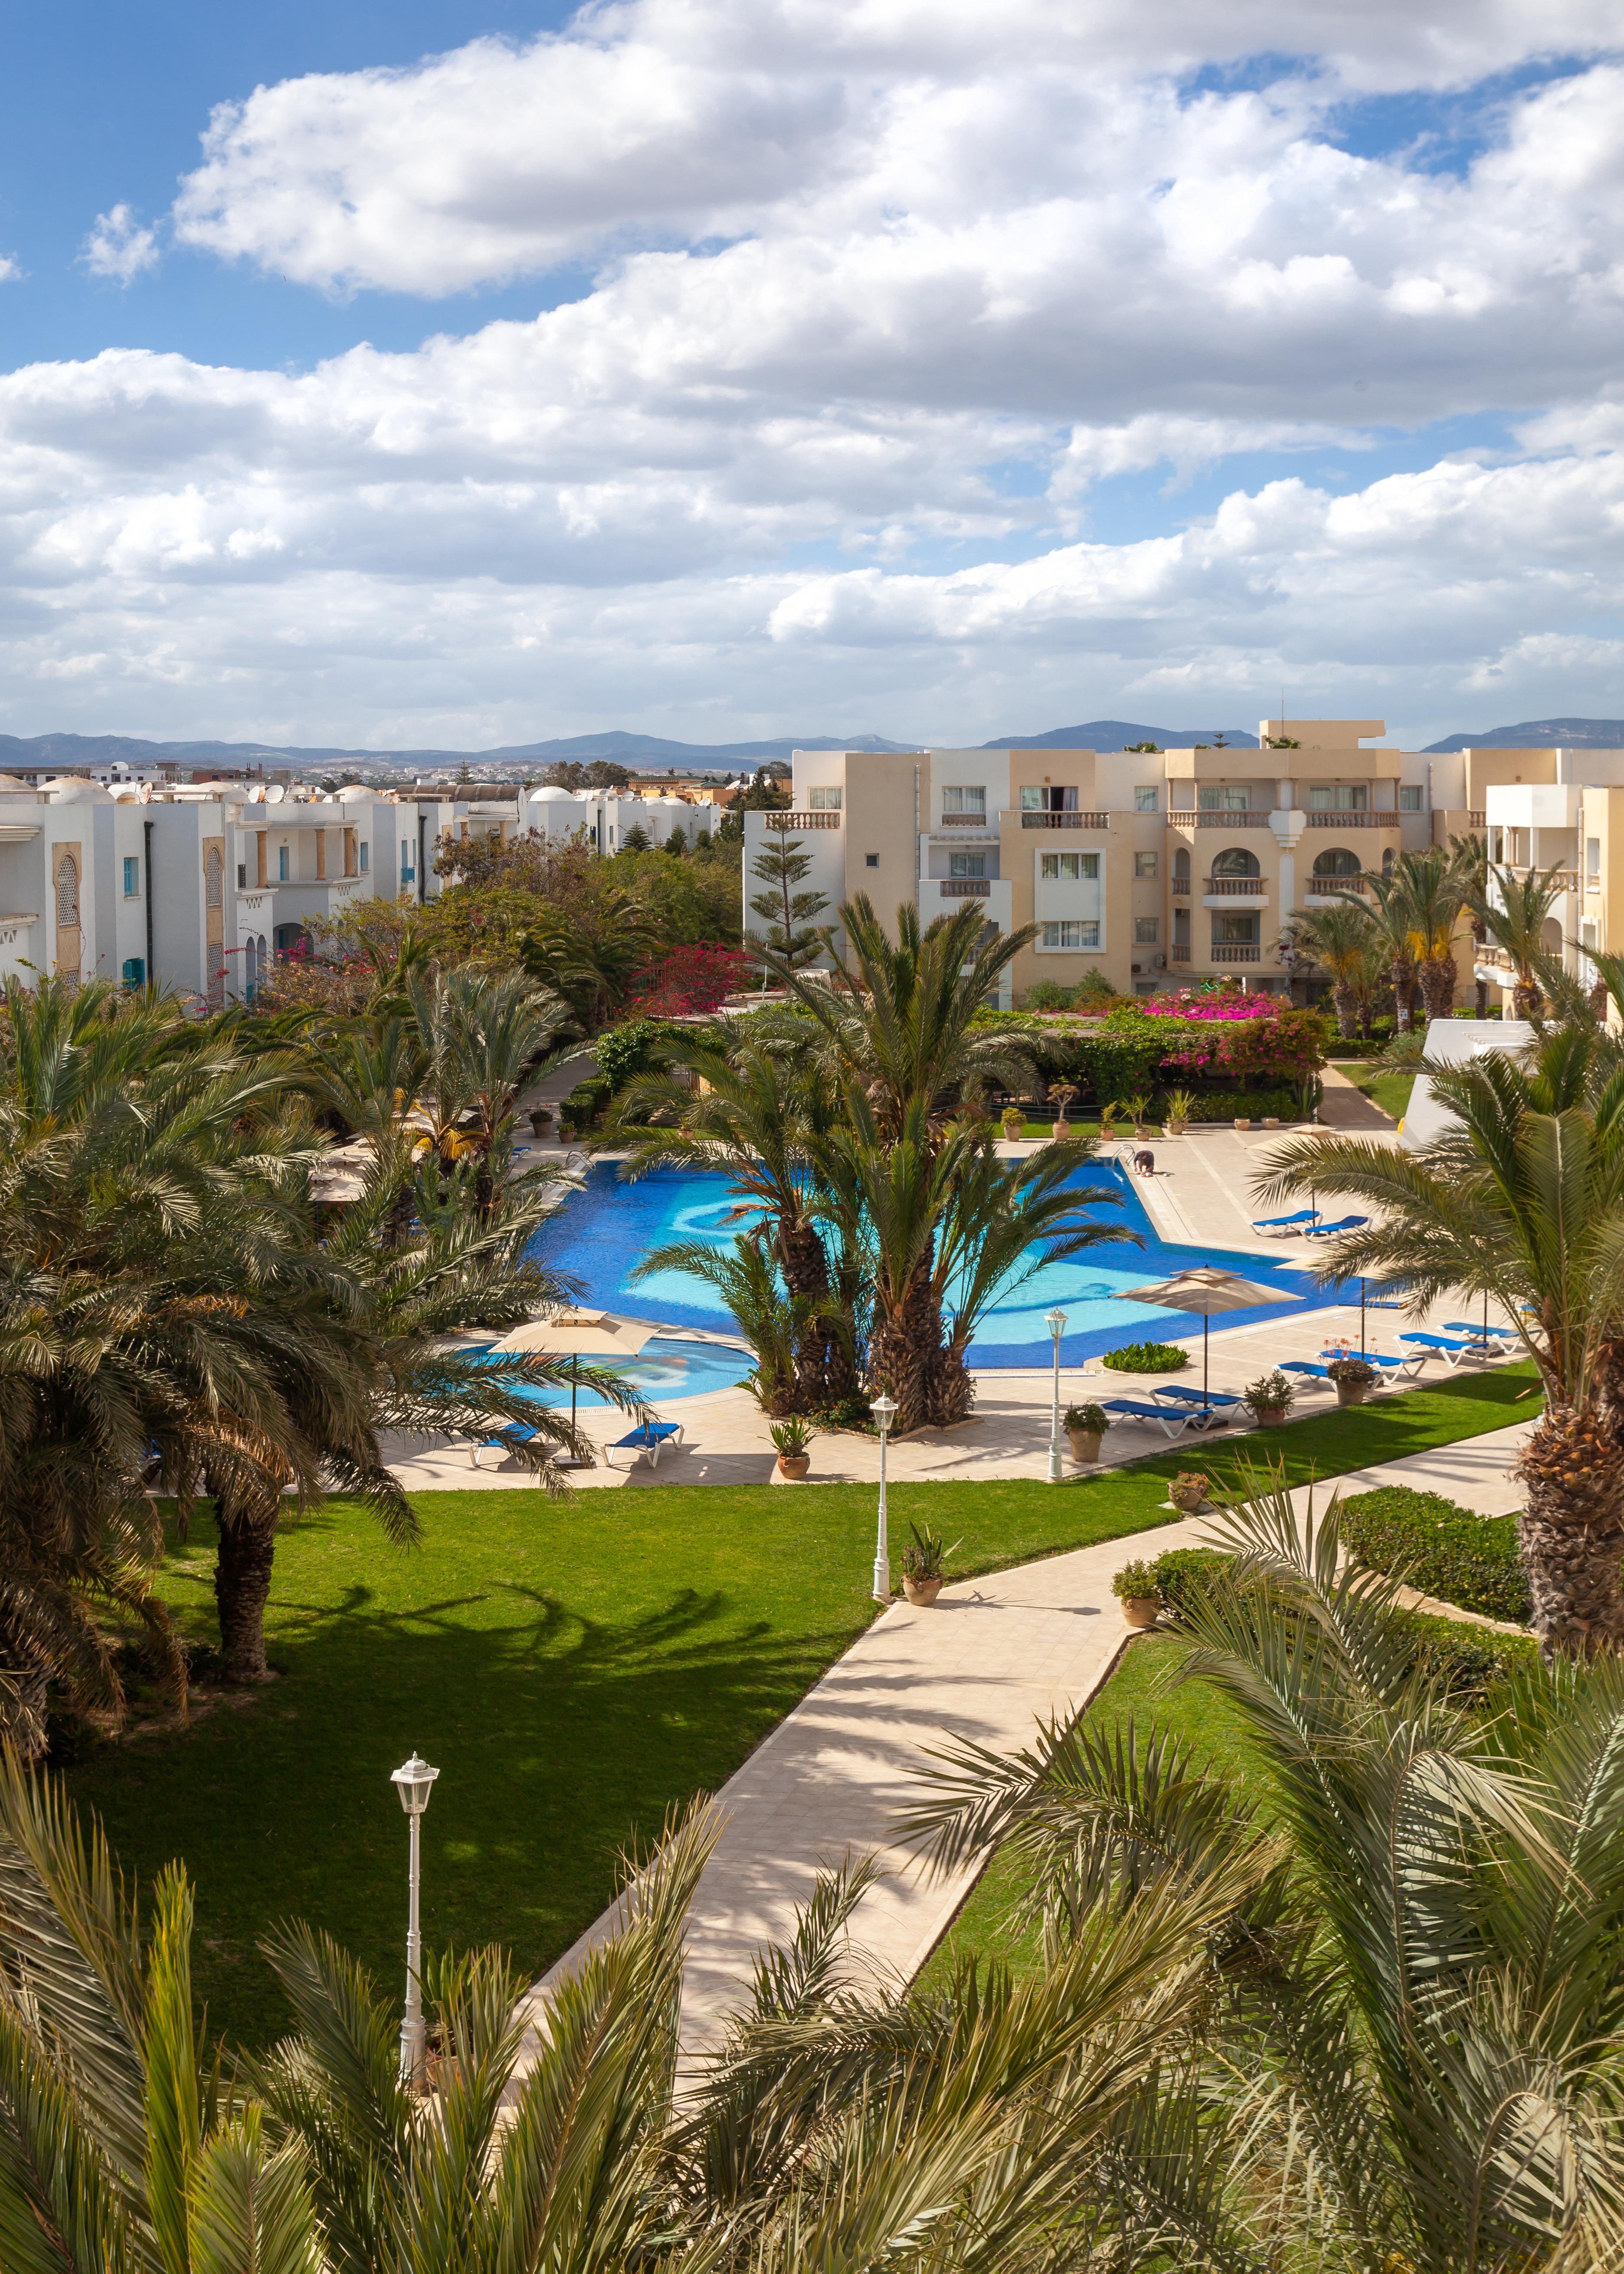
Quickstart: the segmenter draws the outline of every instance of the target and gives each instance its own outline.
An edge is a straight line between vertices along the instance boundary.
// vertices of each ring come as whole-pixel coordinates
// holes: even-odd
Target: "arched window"
[[[1211,872],[1214,877],[1259,877],[1260,867],[1256,855],[1249,850],[1240,847],[1230,847],[1220,852],[1213,860]]]
[[[205,862],[206,906],[209,908],[217,908],[222,906],[222,885],[223,866],[222,855],[218,847],[211,847],[207,853]]]
[[[252,999],[259,976],[256,941],[251,937],[246,943],[244,953],[243,965],[245,985],[249,998]]]
[[[1188,878],[1191,873],[1191,861],[1189,850],[1181,848],[1175,852],[1173,873],[1176,877]]]
[[[79,862],[71,854],[62,855],[56,877],[56,913],[58,928],[79,928],[80,922]]]
[[[1357,855],[1345,848],[1332,848],[1319,855],[1314,860],[1312,874],[1317,877],[1345,877],[1356,876],[1361,872],[1362,865]]]

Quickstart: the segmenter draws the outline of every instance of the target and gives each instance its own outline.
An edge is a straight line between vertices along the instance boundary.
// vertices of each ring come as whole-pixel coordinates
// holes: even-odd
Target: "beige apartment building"
[[[1496,857],[1520,868],[1560,866],[1566,886],[1547,937],[1585,976],[1584,948],[1609,944],[1608,907],[1618,907],[1624,943],[1624,751],[1487,749],[1432,755],[1386,746],[1381,719],[1275,719],[1260,722],[1259,749],[1203,745],[1154,752],[936,749],[905,754],[796,751],[790,812],[746,815],[746,894],[759,890],[749,867],[774,832],[793,832],[813,862],[806,885],[838,903],[863,892],[884,915],[911,898],[927,921],[974,900],[999,930],[1041,927],[1010,973],[1007,1002],[1045,978],[1071,986],[1096,969],[1120,992],[1146,994],[1226,975],[1276,992],[1294,983],[1279,946],[1287,918],[1398,856],[1472,829],[1487,832]],[[1497,953],[1476,955],[1462,933],[1462,1000],[1471,1000],[1475,975],[1508,1001],[1511,977]]]

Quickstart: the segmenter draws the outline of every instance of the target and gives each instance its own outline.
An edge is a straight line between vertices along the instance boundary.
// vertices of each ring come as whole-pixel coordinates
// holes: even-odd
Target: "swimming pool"
[[[753,1369],[754,1359],[746,1351],[675,1337],[654,1336],[634,1360],[583,1358],[583,1364],[613,1367],[655,1405],[738,1385]],[[560,1386],[515,1385],[516,1394],[536,1404],[568,1406],[571,1399],[568,1382]],[[607,1402],[583,1386],[577,1396],[580,1410],[599,1407]],[[707,1322],[712,1331],[727,1332],[730,1323],[726,1317]],[[617,1299],[614,1308],[625,1313],[628,1306]]]
[[[1141,1246],[1110,1246],[1046,1267],[985,1317],[967,1355],[976,1368],[1047,1367],[1052,1350],[1044,1314],[1057,1306],[1068,1314],[1062,1360],[1071,1367],[1132,1339],[1180,1339],[1200,1329],[1199,1318],[1127,1300],[1124,1291],[1201,1263],[1233,1269],[1252,1281],[1279,1285],[1284,1301],[1222,1315],[1222,1326],[1244,1325],[1336,1304],[1339,1294],[1319,1289],[1307,1274],[1252,1254],[1164,1244],[1153,1227],[1126,1171],[1116,1163],[1096,1163],[1078,1175],[1078,1185],[1116,1186],[1122,1204],[1096,1211],[1101,1221],[1120,1224],[1140,1236]],[[649,1249],[680,1239],[728,1247],[743,1222],[725,1176],[664,1171],[631,1184],[620,1182],[612,1164],[594,1164],[582,1190],[565,1202],[532,1240],[530,1253],[583,1283],[584,1301],[620,1314],[726,1333],[734,1323],[712,1290],[684,1274],[666,1273],[633,1284],[628,1274]]]

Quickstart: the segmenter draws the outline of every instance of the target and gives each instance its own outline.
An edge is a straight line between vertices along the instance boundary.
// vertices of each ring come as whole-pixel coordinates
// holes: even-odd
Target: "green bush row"
[[[1395,1576],[1424,1593],[1488,1616],[1523,1624],[1532,1613],[1528,1584],[1518,1552],[1515,1517],[1480,1517],[1440,1495],[1390,1486],[1355,1495],[1342,1502],[1342,1533],[1346,1547],[1370,1568]]]
[[[577,1131],[588,1129],[599,1118],[613,1093],[615,1085],[606,1077],[601,1075],[590,1078],[576,1085],[562,1102],[560,1113]]]
[[[1187,1353],[1178,1345],[1162,1343],[1141,1342],[1122,1346],[1105,1354],[1100,1362],[1109,1369],[1130,1373],[1169,1373],[1181,1369],[1189,1363]]]

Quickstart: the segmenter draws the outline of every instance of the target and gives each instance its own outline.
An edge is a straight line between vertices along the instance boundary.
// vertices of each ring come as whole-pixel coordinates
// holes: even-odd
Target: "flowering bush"
[[[629,1007],[639,1016],[665,1018],[714,1013],[729,996],[748,986],[755,968],[749,956],[740,951],[707,943],[679,945],[658,963],[637,974],[631,983]]]

